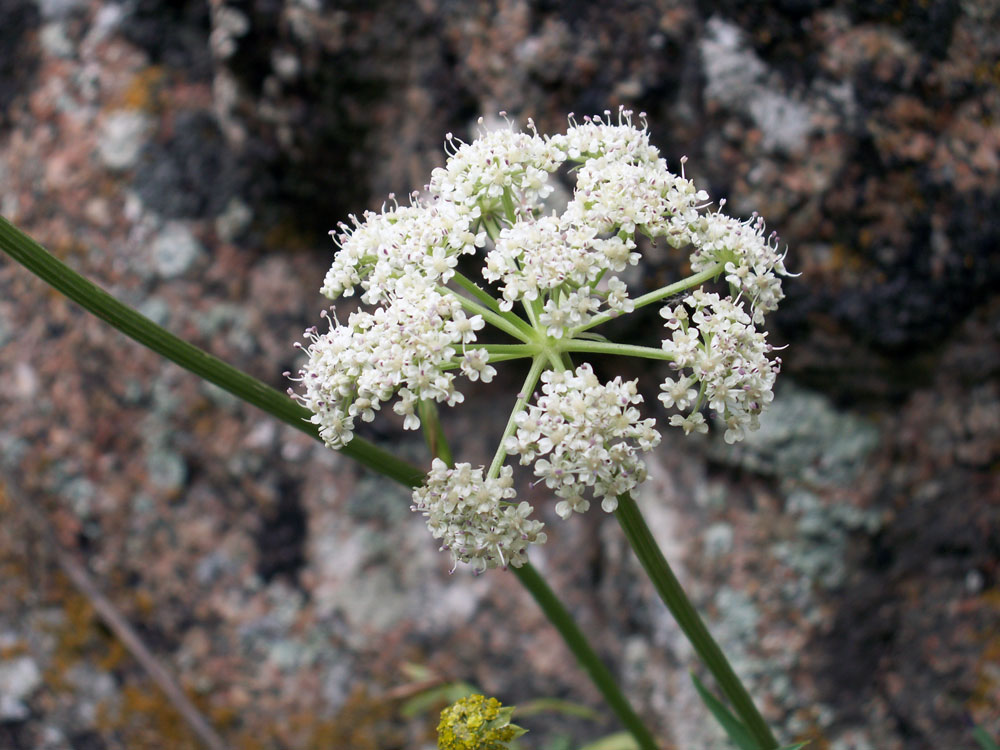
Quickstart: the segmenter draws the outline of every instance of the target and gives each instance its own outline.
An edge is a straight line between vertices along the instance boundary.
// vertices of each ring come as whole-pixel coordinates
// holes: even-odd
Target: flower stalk
[[[292,379],[291,400],[171,335],[90,284],[1,224],[0,243],[16,245],[12,255],[72,298],[150,348],[380,472],[414,488],[411,509],[424,515],[430,533],[453,558],[479,574],[489,568],[513,568],[643,748],[653,747],[652,740],[554,595],[528,563],[527,548],[548,538],[528,501],[519,501],[507,455],[516,455],[559,499],[554,510],[562,519],[588,510],[592,499],[617,516],[628,540],[679,625],[715,677],[758,750],[778,747],[770,731],[660,553],[631,496],[648,473],[642,456],[661,442],[656,419],[642,417],[638,380],[602,382],[587,361],[575,368],[572,355],[622,355],[669,363],[671,374],[660,385],[659,401],[675,412],[668,423],[689,433],[710,430],[703,410],[714,415],[728,443],[742,440],[770,402],[780,362],[765,338],[764,317],[783,297],[779,276],[787,275],[775,232],[767,237],[762,217],[741,220],[709,209],[708,195],[684,175],[671,172],[643,128],[622,108],[616,125],[608,115],[570,121],[565,134],[542,137],[529,120],[530,134],[510,128],[483,132],[468,145],[448,135],[446,165],[433,171],[424,195],[413,193],[410,205],[392,204],[341,224],[333,239],[339,248],[319,290],[332,300],[358,293],[363,304],[344,320],[324,312],[327,330],[305,330],[307,362]],[[532,362],[489,467],[455,461],[441,427],[436,405],[462,403],[461,379],[490,383],[496,374],[494,363],[528,357]],[[357,421],[370,422],[389,401],[405,429],[423,429],[433,458],[428,475],[354,436]],[[692,276],[630,299],[626,270],[640,261],[640,235],[689,251]],[[612,342],[590,329],[648,305],[666,301],[660,312],[667,330],[657,348]],[[573,194],[560,215],[546,203],[562,166],[572,166]],[[458,272],[461,257],[482,252],[481,280]],[[711,281],[725,281],[726,294],[700,288]],[[487,324],[501,339],[481,341]]]
[[[535,568],[529,564],[513,569],[515,576],[535,600],[576,658],[581,667],[586,671],[608,705],[628,731],[632,734],[641,750],[655,750],[658,746],[653,737],[618,687],[613,675],[593,649],[571,615]]]
[[[656,750],[657,745],[652,735],[619,688],[613,675],[590,644],[572,616],[545,580],[528,561],[518,567],[511,568],[514,574],[545,614],[549,621],[556,629],[571,652],[597,688],[608,705],[635,740],[640,750]],[[425,433],[428,444],[437,447],[438,452],[432,452],[432,456],[443,459],[450,467],[454,465],[447,439],[443,431],[439,419],[425,425]],[[521,409],[533,390],[542,368],[542,359],[535,359],[517,402]],[[521,410],[515,405],[507,431],[513,431],[514,415]]]
[[[714,263],[710,267],[683,279],[633,299],[634,309],[638,309],[698,287],[718,277],[724,271],[724,265],[720,263]],[[572,329],[571,334],[575,336],[582,332],[592,329],[617,317],[616,311],[610,311],[595,316],[583,324]]]
[[[683,589],[662,553],[630,493],[619,495],[615,515],[629,543],[664,603],[679,626],[756,742],[760,750],[773,750],[779,746],[765,721],[755,706],[752,699]]]
[[[498,475],[507,455],[505,445],[507,438],[516,430],[516,418],[523,410],[534,392],[537,383],[545,366],[545,359],[540,356],[535,356],[510,415],[507,424],[499,442],[498,448],[486,476],[494,477]]]
[[[12,258],[47,283],[87,310],[139,343],[196,375],[312,437],[318,438],[318,427],[311,421],[312,414],[279,391],[172,334],[112,296],[53,256],[38,243],[4,218],[0,216],[0,248]],[[343,453],[365,466],[408,486],[414,486],[423,481],[424,471],[365,440],[358,438],[345,447]]]
[[[310,421],[311,413],[284,394],[172,334],[113,297],[54,257],[37,242],[0,216],[0,250],[54,288],[137,342],[239,398],[316,439],[321,440],[316,425]],[[528,562],[513,571],[516,577],[536,602],[623,725],[633,736],[641,750],[656,750],[657,743],[616,683],[610,671],[597,654],[569,612],[545,581]],[[424,471],[356,436],[340,451],[376,472],[411,488],[421,486],[425,477]],[[442,440],[435,446],[447,449],[447,443]]]

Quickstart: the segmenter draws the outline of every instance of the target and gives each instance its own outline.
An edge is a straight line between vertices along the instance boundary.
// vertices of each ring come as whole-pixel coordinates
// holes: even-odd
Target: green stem
[[[0,249],[47,283],[95,315],[146,347],[284,422],[319,440],[318,428],[310,422],[311,413],[284,394],[180,339],[120,302],[49,254],[43,247],[0,216]],[[568,612],[537,572],[528,563],[513,572],[536,600],[547,618],[556,628],[621,722],[633,735],[643,750],[656,750],[655,742],[616,684],[610,672],[601,662]],[[340,451],[369,468],[408,487],[417,487],[424,482],[424,474],[420,469],[356,436]]]
[[[533,303],[523,298],[521,302],[526,315],[531,326],[535,330],[540,330],[536,313]]]
[[[495,218],[491,216],[483,216],[481,220],[484,228],[491,240],[495,244],[501,231]]]
[[[554,371],[561,372],[571,368],[567,367],[566,363],[561,353],[551,350],[547,350],[546,355]]]
[[[453,466],[454,462],[452,453],[441,424],[436,403],[428,399],[422,399],[418,404],[418,414],[421,421],[421,426],[431,457],[441,459],[449,466]]]
[[[517,217],[512,195],[510,188],[505,188],[502,197],[502,203],[504,210],[506,221],[512,226],[517,223]]]
[[[633,736],[640,750],[656,750],[657,744],[652,735],[635,712],[616,683],[613,675],[590,645],[572,617],[543,578],[530,564],[526,563],[518,568],[512,568],[513,573],[536,601],[552,625],[556,628],[582,668],[586,671],[606,702],[624,726]]]
[[[609,706],[625,727],[633,736],[640,750],[656,750],[656,744],[652,736],[620,690],[612,674],[591,646],[571,615],[543,578],[528,561],[521,566],[510,569],[522,585],[533,597],[549,621],[557,630],[581,667],[587,672]],[[447,456],[440,456],[450,467],[454,466],[447,440],[441,430],[439,421],[435,427],[437,434],[437,445],[444,448]]]
[[[498,301],[491,295],[484,290],[477,284],[460,273],[456,271],[452,279],[457,284],[463,289],[468,292],[486,306],[498,313],[501,312]]]
[[[633,301],[635,310],[700,285],[718,276],[724,269],[724,264],[719,263],[706,270],[637,298]],[[586,323],[571,330],[569,335],[574,337],[580,333],[602,324],[623,314],[616,311],[609,311],[594,317]]]
[[[486,349],[490,357],[490,362],[499,361],[503,361],[503,359],[511,359],[532,357],[539,353],[539,346],[531,344],[485,344],[480,347]]]
[[[577,339],[568,341],[561,347],[563,351],[629,356],[660,360],[673,360],[674,356],[661,349],[656,348],[607,342],[601,342]]]
[[[495,298],[481,288],[474,282],[463,275],[456,272],[452,280],[463,289],[471,294],[491,310],[504,317],[510,322],[520,328],[528,337],[535,337],[534,331],[529,324],[519,317],[510,313],[504,312]]]
[[[615,514],[632,548],[673,617],[713,676],[735,711],[759,745],[760,750],[774,750],[778,744],[763,718],[756,708],[750,696],[684,591],[655,541],[633,498],[627,493],[619,496],[619,504]]]
[[[438,291],[443,294],[448,294],[457,299],[465,310],[474,314],[481,315],[484,319],[495,327],[507,333],[514,338],[526,343],[530,342],[535,338],[534,334],[527,333],[520,327],[513,323],[514,315],[510,313],[496,313],[471,299],[445,286],[437,286]]]
[[[498,445],[497,451],[487,473],[487,477],[492,478],[499,476],[500,469],[507,455],[504,445],[507,439],[514,431],[516,427],[516,417],[525,406],[533,393],[542,372],[545,368],[546,356],[537,354],[533,359],[531,367],[518,396]]]
[[[537,351],[537,348],[530,345],[497,345],[487,344],[477,348],[485,348],[490,355],[489,360],[489,364],[496,364],[502,362],[533,357]],[[461,355],[458,355],[448,362],[441,365],[441,370],[452,370],[460,368],[462,360]],[[493,349],[499,347],[511,347],[508,349],[504,349],[498,352],[493,352]]]
[[[279,391],[175,336],[116,299],[48,253],[44,248],[0,216],[0,248],[27,269],[89,311],[136,341],[193,373],[309,435],[319,440],[318,429],[311,421],[312,413]],[[359,437],[355,437],[339,451],[368,467],[397,481],[414,486],[422,483],[424,474],[421,470]]]

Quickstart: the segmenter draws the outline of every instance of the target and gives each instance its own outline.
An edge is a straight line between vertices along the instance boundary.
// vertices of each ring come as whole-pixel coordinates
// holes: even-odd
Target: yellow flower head
[[[456,702],[442,711],[438,729],[438,746],[440,750],[508,750],[509,742],[524,734],[526,730],[510,722],[514,707],[503,707],[498,700],[475,694]]]

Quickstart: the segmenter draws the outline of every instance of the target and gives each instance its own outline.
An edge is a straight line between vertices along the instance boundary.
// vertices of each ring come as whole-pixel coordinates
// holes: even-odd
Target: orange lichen
[[[131,80],[122,97],[122,108],[153,112],[160,110],[164,104],[164,93],[167,81],[166,73],[162,66],[153,65],[142,70]]]
[[[397,701],[371,694],[364,688],[357,688],[350,696],[337,714],[329,718],[323,718],[308,709],[295,711],[277,721],[269,721],[262,725],[245,725],[242,730],[230,739],[234,745],[244,750],[271,750],[275,748],[292,746],[306,750],[326,750],[330,748],[351,748],[355,750],[377,750],[384,747],[401,747],[406,745],[406,739],[397,719]]]
[[[153,685],[139,681],[123,686],[120,692],[120,703],[113,709],[104,704],[99,708],[96,725],[100,733],[113,734],[122,746],[130,748],[156,748],[167,747],[179,750],[195,749],[201,747],[195,736],[175,709]]]
[[[55,639],[55,647],[45,671],[45,683],[54,691],[75,689],[67,678],[68,673],[82,662],[92,662],[98,669],[107,670],[118,669],[127,657],[127,652],[103,625],[87,599],[70,587],[68,582],[61,574],[54,577],[52,586],[54,599],[58,600],[63,616],[63,621],[46,627]]]
[[[995,716],[1000,700],[1000,670],[996,665],[1000,664],[1000,636],[993,629],[982,634],[984,643],[976,674],[976,682],[966,706],[975,719]],[[991,589],[981,594],[980,601],[985,608],[993,612],[1000,612],[1000,589]]]

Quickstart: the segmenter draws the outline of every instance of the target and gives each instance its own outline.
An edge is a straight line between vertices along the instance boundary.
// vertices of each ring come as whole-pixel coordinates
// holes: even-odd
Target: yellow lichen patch
[[[15,511],[10,501],[5,495],[3,485],[0,485],[0,579],[3,583],[2,593],[6,598],[21,601],[31,592],[28,582],[32,577],[30,568],[32,564],[27,545],[32,542],[20,532]]]
[[[155,65],[146,68],[135,75],[124,92],[121,104],[122,108],[152,112],[160,110],[164,104],[164,94],[166,83],[166,73],[162,66]]]
[[[975,721],[983,721],[996,714],[1000,701],[1000,649],[1000,634],[991,630],[983,634],[984,643],[982,653],[979,659],[975,686],[966,706]],[[988,609],[1000,613],[1000,590],[992,589],[982,594],[981,600]]]
[[[353,692],[335,717],[324,718],[311,711],[301,710],[291,713],[279,721],[270,721],[266,726],[247,726],[232,739],[234,745],[244,750],[270,750],[291,746],[308,750],[327,750],[331,748],[350,748],[354,750],[378,750],[385,747],[401,747],[406,745],[405,736],[396,718],[396,702],[372,695],[364,688],[358,688]]]
[[[981,61],[976,65],[974,73],[976,83],[996,86],[1000,86],[1000,60],[991,64],[986,61]]]
[[[28,648],[27,644],[21,641],[18,641],[14,643],[0,647],[0,661],[9,660],[29,653],[30,649]]]
[[[53,598],[58,601],[63,615],[62,622],[46,627],[55,639],[55,647],[45,672],[45,684],[55,691],[75,689],[67,679],[67,674],[82,662],[91,661],[106,669],[105,662],[117,668],[126,654],[109,632],[103,627],[88,600],[70,587],[68,581],[60,574],[53,579]]]
[[[839,270],[858,271],[863,270],[865,265],[861,257],[855,250],[844,244],[840,243],[834,243],[831,247],[830,261],[832,270]],[[867,233],[868,237],[864,240],[870,243],[870,232],[862,229],[862,233]],[[859,237],[859,244],[863,238]]]
[[[62,618],[41,626],[54,639],[54,647],[44,671],[45,683],[52,691],[71,691],[77,688],[67,676],[73,669],[83,664],[88,664],[100,671],[113,672],[121,669],[130,663],[131,656],[121,643],[106,627],[88,600],[73,587],[62,573],[57,571],[47,585],[46,597],[50,604],[58,606]]]
[[[124,662],[129,658],[129,654],[119,640],[115,639],[108,644],[106,653],[97,662],[98,668],[105,671],[113,671],[121,667]]]
[[[238,709],[231,705],[225,704],[213,704],[207,708],[207,716],[210,722],[218,731],[223,732],[234,728],[239,725],[241,717]]]
[[[114,708],[103,705],[99,708],[96,725],[99,732],[106,735],[113,735],[124,748],[172,748],[178,750],[194,750],[201,747],[195,736],[174,708],[152,684],[145,681],[138,681],[121,687],[119,704]]]

